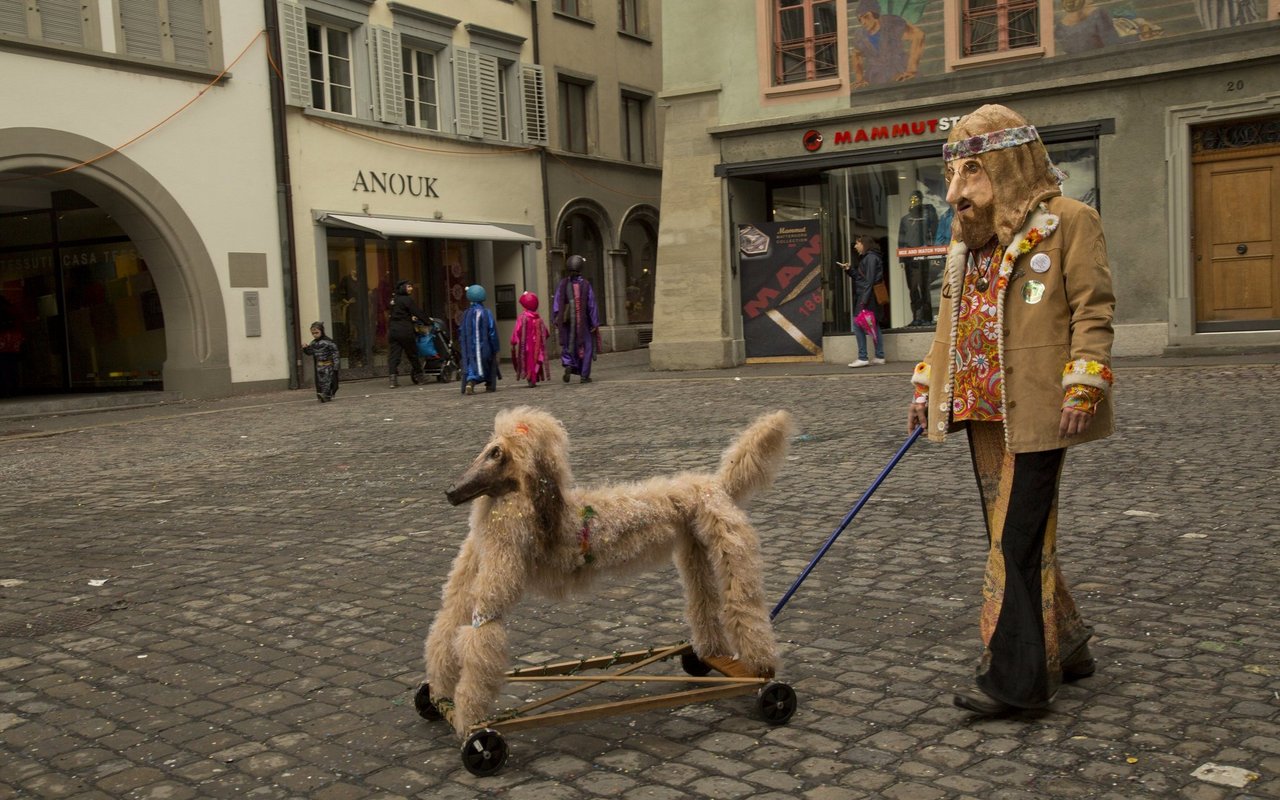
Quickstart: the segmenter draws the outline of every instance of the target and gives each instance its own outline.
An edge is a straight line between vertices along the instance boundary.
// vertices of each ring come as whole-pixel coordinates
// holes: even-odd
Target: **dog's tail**
[[[793,429],[792,417],[787,411],[778,411],[761,416],[739,435],[723,454],[719,471],[719,478],[725,490],[738,505],[744,505],[756,493],[768,488],[772,483],[784,459]]]

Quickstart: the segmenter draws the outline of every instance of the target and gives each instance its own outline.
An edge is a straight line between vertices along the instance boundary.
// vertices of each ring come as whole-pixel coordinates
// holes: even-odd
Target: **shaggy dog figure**
[[[575,488],[568,462],[568,437],[561,423],[551,415],[527,406],[501,411],[495,420],[493,437],[446,495],[453,506],[471,501],[470,530],[454,562],[425,645],[426,670],[435,699],[452,698],[454,727],[460,736],[489,715],[510,663],[504,620],[528,589],[557,600],[585,590],[602,577],[658,567],[673,557],[683,582],[692,647],[699,657],[732,656],[758,676],[772,677],[777,667],[776,643],[763,597],[762,565],[758,538],[743,508],[750,496],[769,486],[782,462],[792,428],[791,417],[784,410],[760,417],[727,448],[716,473],[689,473],[597,488]]]

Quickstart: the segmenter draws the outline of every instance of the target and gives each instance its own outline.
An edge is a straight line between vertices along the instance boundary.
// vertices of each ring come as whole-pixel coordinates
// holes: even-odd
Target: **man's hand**
[[[923,403],[912,403],[909,408],[908,421],[908,433],[914,432],[915,429],[919,427],[927,428],[928,420],[928,415],[927,404]]]
[[[1081,410],[1070,408],[1066,408],[1061,411],[1059,434],[1063,438],[1084,433],[1092,421],[1093,416]]]

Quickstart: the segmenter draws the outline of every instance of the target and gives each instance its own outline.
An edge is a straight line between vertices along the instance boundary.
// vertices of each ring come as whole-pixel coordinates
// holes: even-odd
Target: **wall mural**
[[[1054,20],[1052,36],[1056,55],[1071,55],[1174,36],[1235,27],[1268,20],[1269,0],[1053,0]],[[945,73],[944,3],[962,0],[848,0],[849,57],[852,87],[855,92]],[[1270,0],[1271,5],[1280,5],[1280,0]]]

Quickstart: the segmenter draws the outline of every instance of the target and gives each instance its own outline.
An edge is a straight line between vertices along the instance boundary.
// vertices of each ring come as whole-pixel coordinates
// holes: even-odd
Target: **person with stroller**
[[[429,316],[413,301],[414,284],[408,280],[402,280],[397,284],[395,293],[390,302],[388,338],[389,342],[388,367],[391,387],[398,388],[398,369],[402,358],[407,356],[410,366],[412,383],[417,384],[421,382],[423,374],[422,364],[418,353],[415,326],[419,324],[429,324]]]
[[[339,350],[337,344],[327,336],[323,322],[318,321],[311,323],[310,330],[313,340],[302,348],[302,352],[314,358],[314,386],[319,401],[323,403],[331,401],[338,388],[339,378]]]
[[[512,360],[517,378],[524,378],[530,388],[535,387],[539,380],[547,380],[549,376],[549,368],[547,363],[546,342],[549,335],[549,329],[538,313],[539,299],[535,293],[525,291],[517,300],[525,310],[518,319],[511,338]]]
[[[876,315],[879,304],[875,296],[875,286],[884,278],[884,261],[877,242],[873,237],[863,235],[855,238],[855,249],[858,255],[857,263],[838,263],[853,281],[854,307],[853,312],[854,320],[853,329],[857,340],[858,358],[847,365],[852,368],[859,368],[874,364],[885,364],[884,346]],[[874,356],[868,361],[867,337],[869,332],[874,344]]]
[[[485,289],[476,283],[465,289],[465,295],[472,305],[463,314],[460,329],[460,344],[463,376],[462,393],[474,394],[476,385],[483,382],[487,392],[496,392],[499,375],[498,365],[500,348],[494,316],[483,304],[487,296]]]

